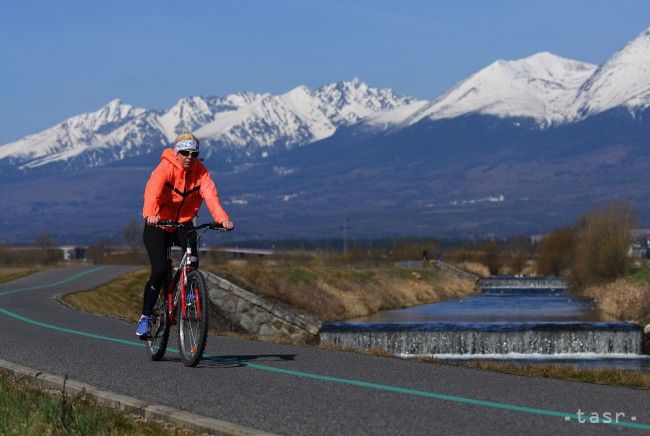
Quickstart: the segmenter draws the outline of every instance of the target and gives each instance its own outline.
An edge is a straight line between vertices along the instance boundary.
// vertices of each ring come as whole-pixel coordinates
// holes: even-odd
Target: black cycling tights
[[[151,268],[151,275],[144,289],[143,306],[142,313],[147,316],[151,315],[152,310],[156,303],[161,287],[166,286],[171,275],[171,262],[168,256],[168,249],[173,245],[178,245],[184,254],[189,241],[193,256],[197,256],[196,232],[188,232],[183,228],[179,228],[173,232],[169,232],[155,226],[144,225],[143,240],[150,260]],[[192,263],[193,267],[198,267],[198,260]]]

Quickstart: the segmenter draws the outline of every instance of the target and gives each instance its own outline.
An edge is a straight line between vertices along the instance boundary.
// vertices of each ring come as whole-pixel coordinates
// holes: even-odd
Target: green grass
[[[315,283],[318,278],[318,276],[311,271],[306,268],[297,266],[292,266],[284,269],[280,271],[280,275],[286,280],[288,284],[305,284],[307,285]]]
[[[645,262],[638,266],[635,265],[630,272],[629,276],[631,280],[639,283],[650,284],[650,263]]]
[[[35,435],[39,434],[58,435],[81,434],[114,435],[160,435],[197,434],[156,422],[145,422],[132,416],[114,409],[99,406],[92,402],[76,397],[64,396],[63,392],[53,393],[41,392],[17,380],[8,374],[0,371],[0,434],[17,435]]]

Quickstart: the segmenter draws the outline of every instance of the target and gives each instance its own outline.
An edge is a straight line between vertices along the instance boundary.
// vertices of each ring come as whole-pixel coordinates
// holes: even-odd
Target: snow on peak
[[[214,121],[203,126],[197,133],[202,137],[223,143],[228,143],[238,148],[244,148],[253,145],[259,147],[269,147],[281,143],[287,148],[308,143],[331,136],[340,125],[355,123],[366,117],[404,105],[410,101],[406,98],[399,97],[389,90],[372,88],[358,78],[348,81],[342,81],[325,85],[313,92],[305,86],[299,86],[279,96],[267,94],[247,105],[234,110],[217,114]]]
[[[23,161],[27,167],[33,167],[56,161],[70,159],[90,149],[102,147],[104,142],[103,137],[108,136],[129,121],[137,118],[146,113],[146,109],[138,108],[123,103],[119,98],[110,102],[95,112],[81,114],[70,118],[55,126],[38,133],[24,137],[17,141],[0,146],[0,159],[9,158],[15,161]]]
[[[242,92],[222,97],[184,96],[168,109],[150,110],[134,107],[116,99],[94,112],[74,116],[51,128],[0,147],[0,157],[19,167],[34,167],[56,162],[80,162],[84,165],[101,165],[135,155],[145,154],[170,143],[177,134],[186,130],[194,131],[203,141],[206,158],[217,147],[234,151],[236,155],[262,155],[272,147],[292,148],[329,137],[342,125],[362,124],[373,130],[405,127],[424,119],[438,120],[476,113],[503,117],[533,118],[541,126],[578,121],[594,114],[619,106],[627,107],[631,113],[650,106],[650,26],[599,67],[545,52],[514,60],[498,60],[475,73],[432,101],[427,102],[396,95],[392,90],[372,87],[358,78],[327,84],[313,91],[305,86],[298,86],[281,95]]]
[[[185,131],[192,131],[204,124],[213,120],[214,116],[213,111],[208,102],[204,98],[199,96],[193,97],[188,96],[181,98],[171,107],[160,116],[158,120],[163,131],[167,139],[171,141],[179,133]]]
[[[650,26],[632,40],[600,66],[594,74],[582,85],[574,106],[574,108],[582,118],[611,109],[618,106],[624,106],[632,111],[645,108],[650,106]]]
[[[470,113],[479,113],[505,117],[520,117],[533,118],[541,125],[548,125],[555,122],[561,122],[567,119],[566,107],[574,100],[580,86],[596,69],[595,65],[564,58],[547,52],[541,52],[525,58],[511,61],[499,60],[489,65],[458,84],[407,119],[405,123],[412,124],[424,118],[436,119],[451,118]]]

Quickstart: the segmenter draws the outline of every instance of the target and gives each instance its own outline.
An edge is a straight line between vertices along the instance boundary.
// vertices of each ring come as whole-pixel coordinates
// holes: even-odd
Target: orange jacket
[[[144,195],[143,218],[157,215],[163,220],[171,220],[181,222],[191,221],[197,214],[204,198],[214,220],[219,223],[230,220],[220,203],[216,187],[206,167],[199,161],[195,161],[186,172],[177,159],[175,151],[171,149],[165,149],[162,154],[160,163],[153,171],[146,185]]]

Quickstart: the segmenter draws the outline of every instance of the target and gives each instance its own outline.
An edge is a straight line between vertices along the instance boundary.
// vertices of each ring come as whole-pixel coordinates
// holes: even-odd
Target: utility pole
[[[350,228],[347,215],[345,215],[344,218],[344,223],[342,228],[343,232],[343,254],[345,255],[347,254],[348,246],[348,231]]]

